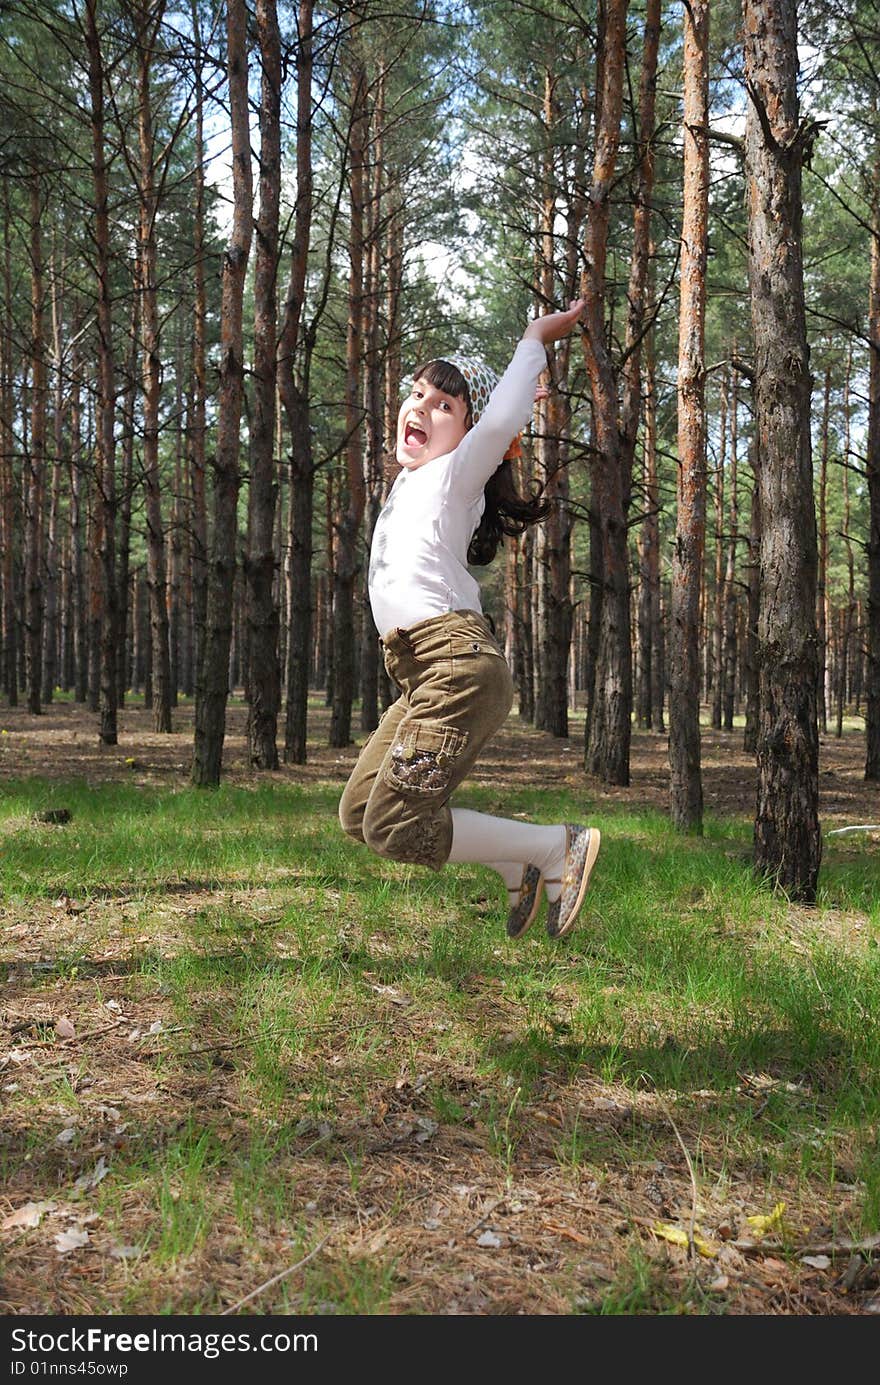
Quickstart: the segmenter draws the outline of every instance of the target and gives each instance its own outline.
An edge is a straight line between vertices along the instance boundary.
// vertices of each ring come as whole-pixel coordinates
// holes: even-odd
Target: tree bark
[[[277,291],[281,157],[280,105],[281,101],[281,53],[276,0],[256,0],[256,19],[261,67],[259,216],[256,227],[254,290],[254,379],[250,447],[249,542],[244,571],[249,653],[247,735],[249,762],[258,769],[278,769],[277,722],[281,694],[278,650],[279,616],[274,597],[274,527],[278,488],[274,452],[277,385]]]
[[[286,709],[284,759],[286,763],[305,763],[307,752],[307,716],[312,633],[311,569],[313,548],[314,471],[310,431],[309,380],[314,331],[306,331],[300,376],[295,375],[296,357],[303,313],[312,217],[312,0],[301,0],[298,17],[297,84],[297,186],[290,277],[279,344],[279,387],[291,438],[286,580],[287,594]]]
[[[167,580],[169,596],[169,638],[170,696],[172,709],[177,706],[183,668],[184,628],[186,621],[186,614],[183,608],[183,573],[185,538],[187,519],[186,487],[184,482],[185,462],[184,385],[185,374],[181,314],[175,314],[174,419],[174,477],[168,540],[168,557]]]
[[[70,375],[71,380],[69,478],[70,506],[69,510],[70,562],[71,640],[74,698],[76,702],[85,703],[87,695],[87,665],[86,586],[84,555],[83,512],[84,470],[82,440],[81,371],[78,344],[80,322],[77,317],[74,321],[74,343],[71,348]]]
[[[568,503],[570,490],[568,468],[563,464],[562,442],[567,422],[564,390],[571,344],[568,339],[547,348],[551,393],[537,408],[538,439],[536,449],[545,499],[551,503],[550,513],[535,535],[534,545],[537,582],[537,617],[535,635],[538,651],[534,717],[536,727],[559,737],[568,737],[568,664],[570,656],[572,617],[570,594],[570,540],[572,524]],[[539,244],[539,294],[541,303],[549,308],[557,299],[555,226],[559,188],[555,149],[559,105],[554,74],[548,69],[544,70],[542,199]]]
[[[125,365],[125,386],[122,394],[121,417],[121,454],[118,499],[119,509],[117,552],[117,610],[118,632],[117,668],[117,704],[122,709],[129,684],[131,636],[129,617],[130,575],[134,489],[134,463],[137,396],[139,392],[138,370],[141,330],[141,272],[136,261],[133,275],[128,349]]]
[[[640,580],[638,613],[639,681],[637,703],[638,721],[645,729],[663,731],[663,680],[660,641],[660,547],[659,527],[660,501],[657,469],[657,437],[655,371],[652,327],[646,336],[644,410],[645,419],[643,447],[644,469],[644,498],[645,512],[640,535]]]
[[[30,204],[31,336],[29,351],[31,374],[31,402],[29,442],[25,452],[27,472],[26,498],[25,567],[25,657],[27,708],[32,715],[41,713],[43,596],[43,514],[45,485],[47,400],[46,346],[44,332],[44,281],[42,255],[42,222],[43,202],[38,175],[32,174],[30,181]]]
[[[680,270],[681,288],[678,372],[678,445],[677,524],[673,559],[670,676],[670,795],[672,820],[678,830],[701,833],[703,810],[699,713],[699,610],[705,538],[706,474],[705,368],[705,314],[709,167],[708,124],[708,72],[709,0],[696,0],[684,10],[684,198]]]
[[[357,570],[358,536],[366,502],[362,455],[363,276],[364,240],[364,171],[367,137],[367,82],[363,62],[356,58],[351,74],[349,190],[350,194],[348,314],[346,345],[345,421],[347,441],[345,452],[347,488],[343,492],[336,523],[333,595],[333,671],[332,708],[329,745],[342,748],[351,742],[351,712],[354,695],[355,665],[354,589]]]
[[[62,478],[65,470],[63,460],[64,417],[63,302],[62,288],[66,260],[63,256],[60,274],[57,259],[57,246],[53,245],[51,264],[52,349],[53,367],[53,444],[51,464],[52,484],[44,570],[44,594],[45,600],[43,630],[42,671],[42,700],[44,704],[51,703],[60,674],[59,659],[60,531]]]
[[[801,238],[801,176],[814,128],[798,124],[796,0],[744,0],[745,70],[750,97],[745,136],[749,238],[749,278],[755,349],[755,410],[759,443],[762,529],[760,573],[758,786],[755,831],[755,869],[796,900],[814,901],[822,849],[818,813],[818,763],[816,618],[817,543],[811,459],[809,354],[806,335]]]
[[[856,612],[854,563],[850,533],[851,515],[851,506],[849,476],[850,458],[850,388],[852,364],[852,349],[850,341],[847,352],[843,406],[844,411],[843,484],[843,537],[846,550],[847,580],[847,600],[841,623],[840,657],[838,667],[838,685],[837,714],[835,734],[838,739],[842,738],[844,717],[851,681],[852,641]]]
[[[714,605],[712,639],[712,699],[711,724],[713,729],[720,729],[722,725],[723,707],[723,630],[724,608],[724,518],[726,450],[727,442],[728,388],[726,374],[721,383],[719,426],[719,452],[714,491],[715,528],[714,541]]]
[[[97,484],[94,500],[96,537],[99,556],[100,642],[99,738],[103,744],[117,745],[117,702],[116,665],[118,644],[116,570],[115,378],[111,289],[109,178],[104,141],[104,67],[97,21],[97,0],[86,0],[85,7],[92,141],[92,171],[95,210],[94,251],[97,280],[98,381],[96,416]],[[92,621],[93,638],[97,637],[96,621]]]
[[[138,79],[138,191],[139,199],[138,242],[139,294],[141,302],[143,473],[147,535],[147,577],[150,600],[152,660],[153,725],[156,732],[171,732],[171,689],[165,539],[159,470],[159,417],[162,369],[157,282],[156,218],[159,204],[155,184],[155,159],[151,89],[151,70],[155,41],[165,8],[164,0],[152,0],[152,4],[137,8]]]
[[[753,478],[753,484],[748,542],[748,565],[746,633],[743,661],[743,680],[746,708],[743,748],[747,753],[757,752],[759,711],[758,630],[760,603],[761,498],[760,469],[760,453],[757,438],[750,449]]]
[[[190,516],[193,649],[192,656],[195,682],[197,681],[204,650],[207,609],[208,552],[206,486],[206,325],[207,313],[205,269],[204,85],[201,68],[201,39],[198,0],[191,0],[191,17],[196,55],[195,86],[195,160],[193,230],[194,287],[191,374],[191,406],[187,422],[188,465],[191,509]]]
[[[363,552],[369,554],[374,530],[381,508],[384,477],[383,454],[384,449],[383,366],[380,335],[380,304],[382,265],[382,224],[385,212],[385,101],[386,71],[382,68],[377,79],[368,162],[370,187],[366,218],[366,252],[363,319],[364,359],[363,395],[366,438],[363,464],[366,494]],[[379,634],[374,624],[369,597],[368,583],[364,580],[361,593],[362,627],[360,670],[361,707],[360,728],[369,732],[377,728],[379,717]]]
[[[869,402],[866,447],[866,465],[869,500],[869,531],[867,551],[868,570],[866,739],[865,780],[880,781],[880,157],[874,163],[873,184],[874,203],[872,228],[868,334],[870,343],[869,382]]]
[[[659,617],[659,497],[656,468],[656,411],[652,325],[644,326],[649,310],[649,268],[651,260],[651,217],[654,181],[654,134],[657,66],[661,20],[660,0],[647,0],[639,108],[639,160],[635,191],[634,235],[630,271],[624,375],[625,383],[622,423],[630,478],[632,473],[640,414],[644,405],[645,432],[644,441],[645,512],[640,541],[640,587],[636,605],[639,663],[638,719],[649,730],[653,724],[654,683],[657,671],[655,617]],[[643,335],[646,339],[645,384],[642,388],[641,353]],[[662,727],[662,687],[657,715]]]
[[[820,732],[827,732],[830,699],[826,692],[826,677],[829,667],[827,645],[829,636],[828,623],[828,543],[827,520],[827,490],[831,377],[831,367],[828,363],[825,373],[820,441],[818,539],[817,612],[818,695],[818,712]]]
[[[237,531],[237,506],[240,482],[239,435],[243,388],[243,291],[252,233],[252,177],[248,114],[247,15],[245,0],[227,0],[227,52],[233,164],[233,225],[223,264],[221,310],[220,380],[216,455],[214,465],[214,512],[213,543],[208,578],[207,611],[204,651],[197,682],[193,782],[200,788],[219,785],[226,720]]]
[[[591,472],[592,492],[591,505],[597,551],[592,566],[601,586],[592,697],[585,754],[585,769],[608,783],[626,785],[629,781],[632,697],[627,516],[628,490],[624,473],[618,415],[617,382],[606,335],[605,313],[607,248],[611,190],[619,147],[625,49],[627,0],[609,0],[605,10],[601,61],[597,78],[598,111],[592,184],[590,192],[583,295],[586,300],[582,341],[591,390],[594,416],[594,447]]]
[[[18,633],[16,563],[17,501],[15,479],[14,397],[13,319],[12,232],[9,180],[3,179],[3,320],[0,332],[0,534],[2,574],[2,687],[10,706],[18,705]]]
[[[729,499],[727,554],[724,581],[723,632],[723,670],[724,674],[723,725],[726,731],[733,731],[736,692],[737,638],[736,566],[739,520],[738,505],[738,377],[734,370],[732,383],[730,409],[730,444]]]

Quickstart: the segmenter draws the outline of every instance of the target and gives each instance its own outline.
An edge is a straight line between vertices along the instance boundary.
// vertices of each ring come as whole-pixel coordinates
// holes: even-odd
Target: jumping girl
[[[398,415],[396,456],[401,468],[376,525],[370,554],[369,597],[389,676],[402,691],[362,750],[339,804],[343,830],[383,857],[439,869],[446,863],[480,863],[493,869],[503,878],[509,897],[508,936],[520,937],[534,920],[546,890],[548,934],[559,939],[570,931],[582,905],[600,844],[600,831],[576,824],[536,825],[448,806],[450,798],[512,707],[514,688],[506,660],[481,612],[480,591],[466,563],[486,564],[494,556],[503,533],[516,534],[545,515],[546,505],[516,495],[508,453],[531,413],[541,372],[547,367],[545,346],[571,332],[585,304],[580,299],[566,312],[551,313],[530,322],[500,382],[481,362],[455,356],[431,361],[415,371],[412,389]]]

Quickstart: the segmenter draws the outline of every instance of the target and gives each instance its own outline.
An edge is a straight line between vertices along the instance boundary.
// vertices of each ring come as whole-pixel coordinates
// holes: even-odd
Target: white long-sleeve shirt
[[[400,472],[378,519],[371,546],[368,586],[373,617],[380,636],[396,628],[406,629],[423,620],[457,609],[482,610],[479,585],[467,570],[467,550],[485,509],[484,487],[500,463],[511,442],[530,419],[538,377],[547,364],[544,344],[531,338],[521,341],[479,420],[452,452],[436,457],[418,468]]]

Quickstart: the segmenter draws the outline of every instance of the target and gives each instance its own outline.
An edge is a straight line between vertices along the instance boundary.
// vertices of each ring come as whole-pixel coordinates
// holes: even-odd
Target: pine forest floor
[[[703,731],[705,834],[679,838],[666,820],[666,736],[634,733],[631,787],[610,790],[582,774],[582,717],[564,742],[510,720],[457,802],[489,812],[600,825],[604,842],[584,916],[569,940],[552,945],[540,919],[518,944],[504,937],[505,902],[490,872],[471,866],[431,873],[378,860],[341,835],[334,809],[358,748],[327,749],[328,711],[314,700],[308,764],[257,775],[246,765],[244,706],[230,705],[222,788],[212,793],[189,787],[192,706],[176,708],[172,735],[152,733],[150,714],[132,703],[121,712],[119,746],[99,747],[94,715],[61,700],[35,718],[22,709],[0,709],[0,1245],[0,1309],[9,1314],[223,1313],[384,1314],[864,1314],[880,1309],[880,829],[827,837],[818,905],[795,907],[755,880],[749,867],[755,767],[735,733]],[[862,780],[863,735],[854,719],[841,739],[822,737],[820,775],[823,830],[880,822],[880,794]]]

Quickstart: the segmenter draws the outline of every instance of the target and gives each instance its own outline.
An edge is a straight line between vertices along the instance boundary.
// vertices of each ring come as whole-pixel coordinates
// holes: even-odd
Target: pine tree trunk
[[[287,598],[286,700],[284,762],[305,764],[307,752],[307,723],[309,676],[312,656],[312,610],[311,573],[313,546],[314,468],[312,459],[309,402],[309,379],[314,330],[305,332],[302,369],[298,379],[295,374],[296,354],[303,311],[312,211],[312,0],[305,0],[299,5],[297,67],[297,187],[290,278],[279,342],[278,382],[291,440],[286,580]]]
[[[730,417],[730,455],[728,531],[723,603],[723,670],[724,674],[723,723],[725,731],[733,731],[735,704],[737,650],[736,562],[738,538],[738,377],[734,371],[731,394]]]
[[[385,215],[384,176],[385,73],[383,69],[378,76],[369,154],[370,188],[366,220],[366,250],[363,323],[364,357],[363,399],[366,434],[364,468],[366,495],[364,520],[364,554],[369,555],[375,525],[381,508],[384,476],[383,457],[384,444],[383,365],[381,348],[379,307],[381,290],[382,250],[382,222]],[[379,633],[376,629],[369,600],[368,581],[363,580],[361,592],[362,618],[361,622],[360,679],[361,698],[360,729],[369,733],[377,727],[379,718]]]
[[[98,379],[96,414],[97,483],[93,500],[96,535],[100,564],[99,608],[92,613],[91,638],[100,640],[100,741],[106,745],[117,745],[117,705],[116,664],[118,647],[116,569],[115,376],[111,282],[109,203],[109,176],[104,141],[104,85],[106,81],[97,22],[97,0],[85,0],[86,40],[88,54],[94,202],[94,258],[97,283]]]
[[[60,577],[59,564],[61,484],[64,471],[63,456],[64,418],[64,381],[62,327],[63,306],[60,283],[64,280],[65,263],[63,259],[60,276],[58,271],[56,249],[53,245],[51,277],[52,289],[53,415],[52,485],[44,571],[44,591],[45,599],[42,662],[42,700],[46,705],[52,701],[55,687],[59,679],[59,599]]]
[[[351,713],[355,692],[355,668],[354,590],[357,571],[358,538],[366,500],[362,455],[362,382],[363,344],[364,172],[367,138],[367,82],[363,64],[357,61],[352,72],[350,120],[350,202],[348,320],[346,342],[345,418],[347,442],[345,451],[347,488],[343,493],[335,526],[333,602],[332,707],[329,746],[342,748],[351,742]]]
[[[170,697],[172,709],[177,707],[181,680],[181,658],[184,615],[182,607],[183,553],[187,519],[184,486],[185,445],[183,384],[184,380],[184,362],[180,315],[175,315],[176,338],[175,347],[175,377],[174,480],[168,550],[169,632]]]
[[[42,256],[42,199],[38,176],[33,174],[30,182],[31,337],[29,350],[31,373],[31,408],[29,441],[24,455],[27,470],[25,550],[25,655],[27,708],[32,715],[41,713],[43,593],[43,517],[46,457],[47,389],[44,328],[44,286]]]
[[[657,412],[654,332],[652,327],[646,337],[646,349],[644,399],[645,516],[642,533],[642,584],[640,599],[644,604],[644,633],[642,637],[642,654],[645,684],[643,693],[644,721],[645,728],[664,732],[664,693],[665,689],[664,654],[661,601],[660,535],[659,530],[661,507],[657,468]]]
[[[867,550],[868,582],[866,650],[867,654],[866,741],[865,780],[880,781],[880,157],[873,169],[873,194],[874,200],[868,332],[870,346],[868,418],[866,444],[866,468],[869,499],[869,532]]]
[[[643,389],[641,362],[642,337],[651,338],[652,328],[644,323],[649,310],[652,199],[654,183],[654,135],[657,63],[660,32],[660,0],[647,0],[639,108],[639,162],[635,188],[634,234],[630,270],[624,373],[624,397],[621,426],[626,452],[630,487],[639,424],[643,403],[645,416],[644,465],[645,512],[639,543],[639,588],[635,603],[635,622],[638,660],[637,719],[646,729],[652,726],[651,683],[653,662],[651,616],[654,583],[659,577],[658,518],[656,511],[656,433],[654,417],[649,420],[649,401],[654,385],[651,341],[646,346],[646,377]]]
[[[131,584],[130,574],[134,485],[135,413],[138,390],[138,369],[141,328],[141,271],[136,263],[134,274],[128,349],[125,368],[125,386],[122,397],[121,462],[120,472],[117,560],[117,616],[119,637],[117,667],[117,706],[123,707],[129,682],[129,599]]]
[[[143,585],[140,579],[140,571],[136,570],[132,577],[132,671],[131,686],[133,694],[138,694],[144,684],[146,671],[145,640],[144,636],[145,624],[143,606]]]
[[[743,661],[743,679],[746,707],[743,748],[748,754],[757,752],[759,713],[758,627],[760,606],[761,496],[760,469],[760,450],[756,439],[751,448],[753,482],[748,543],[749,556],[748,565],[746,633]]]
[[[681,248],[678,380],[678,447],[677,526],[673,558],[670,681],[670,795],[672,820],[678,830],[701,833],[703,808],[699,714],[699,610],[705,538],[706,474],[705,366],[705,315],[709,168],[708,123],[709,0],[696,0],[684,10],[684,204]]]
[[[828,471],[830,395],[831,391],[831,367],[829,363],[825,371],[820,444],[818,539],[817,624],[818,678],[818,708],[819,726],[822,733],[826,733],[828,728],[829,700],[826,693],[826,677],[828,669],[827,649],[828,633],[827,621],[828,591],[827,475]]]
[[[232,136],[234,209],[232,231],[222,267],[220,378],[215,473],[213,543],[209,573],[204,651],[197,682],[193,783],[208,788],[219,785],[229,687],[229,664],[237,535],[237,505],[240,481],[239,434],[243,387],[243,291],[252,233],[252,178],[248,111],[247,14],[245,0],[227,0],[227,52]]]
[[[141,303],[143,470],[147,540],[147,565],[152,633],[153,678],[153,725],[156,732],[171,732],[171,692],[165,539],[159,472],[159,417],[162,369],[157,280],[156,220],[159,200],[155,188],[151,71],[154,46],[165,8],[164,0],[154,0],[148,10],[145,6],[138,13],[139,238],[138,245],[139,290]]]
[[[745,0],[745,69],[750,88],[745,137],[749,236],[749,277],[755,349],[755,405],[760,454],[762,536],[759,629],[759,694],[758,787],[755,834],[755,868],[796,900],[814,901],[822,849],[818,813],[818,763],[816,618],[817,544],[811,461],[809,356],[806,334],[801,237],[801,170],[811,142],[810,127],[798,125],[796,0]]]
[[[538,429],[537,452],[544,497],[552,506],[549,514],[535,536],[535,560],[537,580],[537,618],[535,636],[538,651],[534,721],[536,727],[559,737],[568,737],[568,663],[570,655],[572,616],[569,590],[571,563],[570,549],[571,519],[567,503],[570,492],[568,470],[562,459],[562,438],[566,429],[566,404],[561,392],[565,387],[570,346],[568,339],[547,349],[552,394],[538,405]],[[557,138],[555,129],[559,115],[554,76],[548,68],[544,73],[542,202],[540,232],[539,283],[540,302],[549,306],[556,301],[556,265],[555,224],[559,192],[554,145]]]
[[[13,355],[12,229],[8,179],[3,179],[3,319],[0,329],[0,533],[2,588],[2,668],[0,672],[0,684],[11,708],[18,705],[18,635],[16,565],[15,561],[17,525],[16,521],[17,503],[15,479],[14,395],[13,384],[15,369]]]
[[[841,740],[850,678],[852,624],[854,608],[854,574],[852,548],[849,536],[851,513],[849,474],[850,440],[849,417],[849,393],[851,369],[851,343],[847,355],[843,401],[844,427],[842,471],[843,506],[843,527],[842,534],[847,554],[847,602],[840,614],[839,654],[837,670],[837,685],[835,737]]]
[[[276,0],[256,0],[256,21],[261,63],[259,216],[257,220],[254,283],[254,381],[250,447],[249,542],[244,571],[249,651],[247,735],[249,762],[258,769],[278,769],[277,722],[281,694],[278,652],[279,616],[274,597],[274,531],[277,484],[274,451],[275,436],[277,321],[276,289],[279,258],[279,219],[281,159],[280,105],[281,99],[281,55]]]
[[[711,725],[714,730],[721,730],[723,709],[723,630],[724,596],[724,523],[725,477],[727,433],[727,380],[725,375],[721,385],[721,399],[719,415],[719,456],[714,493],[715,525],[714,579],[714,605],[712,639],[712,698]]]
[[[599,104],[592,186],[590,191],[584,286],[585,300],[583,346],[593,401],[595,450],[591,464],[591,504],[598,547],[594,569],[600,568],[602,586],[585,763],[586,770],[608,783],[626,785],[629,781],[632,698],[627,510],[628,490],[618,416],[617,382],[606,335],[605,311],[608,232],[611,193],[620,138],[626,27],[627,0],[609,0],[605,10],[601,75],[596,85]]]
[[[193,243],[193,270],[194,282],[191,372],[191,407],[188,418],[187,447],[189,477],[191,553],[190,581],[192,590],[192,649],[193,683],[197,681],[204,649],[207,606],[208,541],[205,474],[206,462],[206,327],[207,310],[205,270],[205,198],[204,85],[200,63],[197,57],[195,77],[195,99]],[[201,52],[199,0],[192,0],[190,13],[196,52]]]
[[[86,702],[88,678],[86,572],[85,566],[84,503],[85,478],[82,437],[81,389],[82,385],[81,370],[77,342],[80,324],[78,318],[75,322],[74,343],[71,349],[70,450],[70,499],[69,522],[70,534],[72,657],[74,700],[79,703]]]

